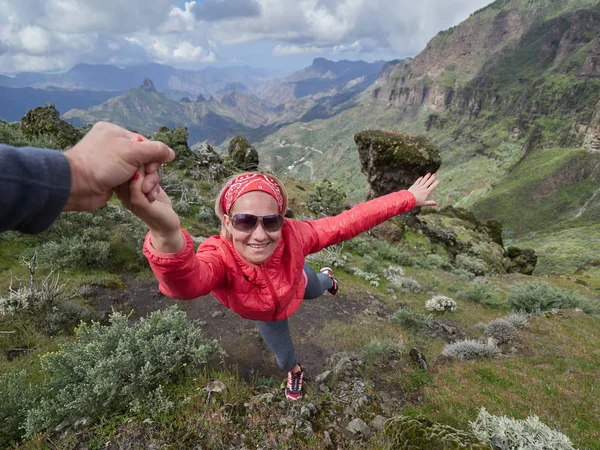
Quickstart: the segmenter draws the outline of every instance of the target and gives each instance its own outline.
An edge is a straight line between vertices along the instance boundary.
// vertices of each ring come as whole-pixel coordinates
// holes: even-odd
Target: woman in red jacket
[[[193,299],[211,293],[224,305],[244,318],[256,321],[259,332],[276,357],[278,365],[289,373],[286,394],[288,399],[295,400],[301,397],[303,373],[290,337],[287,320],[299,307],[303,299],[316,298],[327,290],[334,296],[337,292],[337,282],[329,268],[323,268],[317,275],[305,261],[305,257],[324,248],[352,238],[393,217],[419,206],[437,206],[436,202],[427,199],[439,182],[433,173],[421,177],[407,190],[395,192],[358,205],[336,216],[313,220],[299,221],[283,217],[287,209],[287,195],[283,184],[274,177],[255,173],[240,174],[228,180],[216,199],[215,211],[221,222],[221,233],[204,241],[194,254],[194,244],[189,234],[181,228],[179,218],[172,208],[170,198],[159,188],[154,202],[150,202],[141,189],[145,173],[141,170],[129,184],[129,188],[120,188],[119,195],[124,204],[149,227],[143,250],[164,294],[182,300]]]

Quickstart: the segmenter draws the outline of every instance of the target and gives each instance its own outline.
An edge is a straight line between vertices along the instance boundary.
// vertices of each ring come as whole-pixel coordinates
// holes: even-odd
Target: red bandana
[[[228,214],[232,206],[238,198],[247,193],[253,191],[262,191],[271,195],[277,201],[279,208],[279,212],[283,215],[283,197],[277,183],[271,178],[261,174],[245,174],[234,178],[228,185],[222,194],[221,203],[226,214]]]

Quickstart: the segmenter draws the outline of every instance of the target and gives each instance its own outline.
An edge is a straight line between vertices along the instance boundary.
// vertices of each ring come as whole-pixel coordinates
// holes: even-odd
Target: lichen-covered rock
[[[386,445],[386,450],[448,450],[453,449],[492,450],[489,445],[481,441],[471,433],[455,429],[449,426],[437,423],[423,416],[412,417],[404,416],[399,416],[387,420],[384,427],[384,431],[388,441]]]
[[[223,160],[221,156],[217,153],[211,145],[206,143],[196,143],[191,149],[200,164],[205,165],[218,164],[222,164]]]
[[[235,166],[241,170],[249,171],[256,170],[259,164],[259,159],[257,150],[242,136],[238,136],[231,140],[228,149],[228,154]]]
[[[464,268],[477,275],[492,273],[505,273],[504,262],[504,249],[493,236],[487,225],[476,220],[470,213],[455,209],[445,209],[418,216],[422,225],[424,233],[433,241],[444,245],[449,254],[456,258],[461,258],[463,262],[476,261],[481,262],[477,265],[469,264]]]
[[[29,137],[34,137],[44,135],[51,135],[56,138],[61,149],[65,149],[73,146],[83,137],[83,133],[68,122],[61,120],[58,110],[51,104],[29,110],[21,120],[21,128],[24,134]]]
[[[407,134],[393,131],[368,130],[359,133],[354,136],[362,166],[361,170],[366,176],[371,188],[368,197],[370,199],[410,187],[418,177],[438,170],[441,164],[441,157],[436,147],[425,136],[411,136]]]
[[[507,273],[519,273],[528,275],[532,274],[536,266],[538,257],[534,249],[529,248],[523,249],[515,246],[511,246],[506,249],[503,261],[503,265]]]
[[[371,436],[371,431],[367,424],[363,420],[359,418],[355,418],[347,425],[346,429],[356,436],[360,435],[367,439]]]

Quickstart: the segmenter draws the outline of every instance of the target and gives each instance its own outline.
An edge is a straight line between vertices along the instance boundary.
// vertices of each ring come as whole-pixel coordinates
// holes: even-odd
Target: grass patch
[[[425,399],[423,403],[409,406],[411,412],[425,414],[435,420],[466,430],[469,421],[475,419],[478,409],[483,406],[494,414],[523,419],[533,414],[538,415],[545,424],[564,433],[572,439],[577,448],[600,449],[600,431],[597,420],[600,415],[600,407],[597,402],[597,378],[600,371],[600,337],[597,332],[598,319],[575,313],[569,316],[538,319],[532,323],[531,332],[521,332],[521,339],[530,356],[504,359],[453,362],[433,369],[434,386],[425,388]]]

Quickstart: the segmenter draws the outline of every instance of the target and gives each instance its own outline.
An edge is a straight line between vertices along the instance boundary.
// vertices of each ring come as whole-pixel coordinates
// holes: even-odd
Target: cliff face
[[[510,111],[518,117],[515,124],[517,134],[528,127],[536,117],[559,110],[561,115],[576,115],[581,112],[582,100],[597,90],[589,90],[600,77],[600,8],[577,10],[553,17],[551,8],[525,8],[522,0],[498,1],[474,14],[459,26],[438,34],[416,58],[386,66],[372,88],[372,97],[402,110],[413,108],[426,108],[435,113],[450,111],[471,119],[478,117],[482,109]],[[549,88],[547,80],[552,77],[563,77],[577,82]],[[585,109],[586,118],[582,121],[591,120],[591,107],[588,103]],[[581,144],[583,136],[570,136],[576,144]]]

